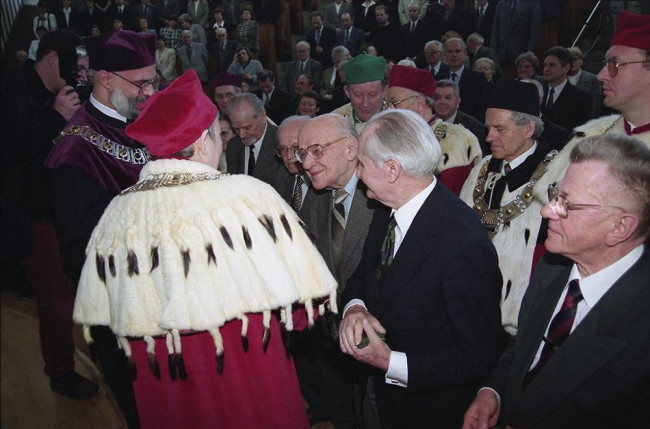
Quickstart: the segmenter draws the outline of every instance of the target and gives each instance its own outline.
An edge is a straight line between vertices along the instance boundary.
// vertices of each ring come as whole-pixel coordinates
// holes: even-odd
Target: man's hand
[[[488,389],[480,391],[464,415],[464,423],[461,429],[488,429],[496,424],[500,411],[500,405],[497,397],[495,393]]]
[[[348,310],[339,327],[339,340],[341,349],[343,352],[352,356],[359,361],[376,367],[387,372],[390,359],[390,349],[378,336],[376,332],[385,333],[386,331],[377,319],[373,316],[362,306],[352,306]],[[369,345],[359,350],[357,346],[361,341],[364,331],[368,337],[369,341]]]
[[[71,86],[65,86],[59,90],[54,101],[53,108],[64,117],[66,121],[69,121],[75,112],[80,108],[81,102],[78,95]]]

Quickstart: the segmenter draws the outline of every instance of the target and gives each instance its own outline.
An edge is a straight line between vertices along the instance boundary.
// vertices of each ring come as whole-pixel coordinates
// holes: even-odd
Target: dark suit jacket
[[[277,191],[291,207],[293,198],[293,193],[296,182],[296,174],[287,175],[283,182],[278,184]],[[310,203],[312,194],[308,185],[306,196],[305,194],[299,213],[298,211],[299,216],[306,224],[308,220]],[[302,178],[309,183],[309,179],[305,173]]]
[[[545,84],[544,91],[544,96],[542,108],[542,112],[546,118],[571,131],[577,126],[584,124],[591,118],[592,112],[592,99],[590,95],[567,82],[559,97],[555,101],[551,109],[546,109],[546,105],[549,94],[549,87]]]
[[[481,147],[483,157],[491,154],[491,149],[489,144],[485,140],[486,135],[485,130],[485,125],[473,117],[464,113],[459,110],[457,110],[456,116],[454,120],[454,124],[459,124],[463,126],[468,129],[471,133],[475,135]]]
[[[399,61],[401,47],[400,46],[400,28],[390,24],[383,27],[376,26],[372,29],[368,39],[375,47],[377,49],[378,55],[382,56],[387,59],[391,59],[395,61]]]
[[[476,393],[476,388],[482,376],[493,366],[501,351],[505,340],[501,325],[499,305],[501,282],[496,253],[479,220],[472,210],[443,186],[438,183],[417,214],[382,281],[376,275],[381,246],[389,221],[389,210],[376,211],[364,246],[362,259],[357,270],[349,281],[343,296],[343,304],[354,298],[362,299],[369,310],[386,329],[386,342],[392,350],[405,352],[408,360],[408,389],[386,384],[383,372],[373,371],[373,379],[382,428],[461,428],[463,415]]]
[[[500,60],[513,60],[521,53],[525,51],[536,51],[538,46],[541,32],[541,12],[540,1],[534,0],[520,0],[514,13],[511,12],[511,1],[501,1],[497,4],[492,29],[491,39],[489,44],[497,53]]]
[[[282,89],[289,93],[291,97],[296,96],[295,84],[297,79],[300,75],[300,60],[296,60],[288,63],[285,77],[285,81],[282,87]],[[306,63],[304,71],[305,74],[310,74],[314,79],[315,87],[316,89],[321,80],[323,72],[323,64],[311,58],[309,58]]]
[[[349,50],[352,57],[354,57],[361,53],[361,48],[365,42],[365,35],[362,29],[353,26],[350,30],[350,35],[347,45],[345,42],[345,32],[343,31],[337,34],[336,45],[341,45],[345,46]]]
[[[432,29],[429,23],[419,20],[415,30],[412,34],[410,30],[411,23],[404,24],[401,28],[401,57],[424,57],[423,52],[425,44],[431,39]]]
[[[256,161],[253,177],[272,185],[279,193],[289,174],[280,159],[275,155],[275,151],[277,144],[277,127],[267,122],[267,129],[258,155]],[[226,150],[226,158],[229,174],[244,174],[246,170],[244,164],[246,147],[237,135],[230,140]]]
[[[335,1],[323,7],[323,16],[324,24],[333,29],[341,28],[341,23],[340,18],[343,13],[354,13],[354,7],[350,4],[345,1],[340,4],[339,13],[336,12],[336,8]]]
[[[287,111],[287,107],[291,99],[289,94],[276,86],[273,91],[270,102],[265,108],[267,116],[278,125],[282,122],[282,120],[293,113]],[[257,97],[263,100],[262,89],[254,90],[253,92]]]
[[[336,31],[330,27],[323,26],[321,30],[321,35],[319,43],[316,43],[315,36],[315,30],[313,29],[306,33],[306,40],[310,45],[310,54],[311,58],[321,63],[324,69],[331,67],[333,65],[331,57],[331,52],[336,43]],[[317,45],[323,48],[323,52],[319,54],[316,50]],[[318,84],[319,80],[315,82]]]
[[[376,4],[369,8],[367,14],[364,15],[365,9],[361,4],[362,2],[356,5],[355,12],[355,17],[354,26],[361,29],[366,33],[370,32],[373,27],[377,25],[375,14],[375,10]]]
[[[344,235],[341,262],[338,272],[335,268],[332,249],[331,236],[332,209],[333,205],[331,190],[324,190],[318,191],[310,188],[311,198],[308,226],[314,237],[317,248],[323,257],[332,273],[334,273],[339,283],[337,296],[341,299],[341,294],[347,282],[357,267],[362,255],[362,250],[374,212],[378,207],[386,208],[374,200],[368,199],[365,186],[359,181],[352,201]]]
[[[57,22],[57,29],[69,29],[78,32],[83,26],[80,20],[80,13],[72,7],[69,16],[69,23],[66,22],[65,15],[62,8],[58,9],[55,15]]]
[[[227,40],[226,43],[225,49],[222,49],[220,43],[217,41],[212,44],[212,49],[215,53],[217,60],[217,73],[222,73],[227,71],[233,60],[236,51],[239,46],[239,42],[234,40]]]
[[[442,40],[442,35],[449,31],[457,31],[465,40],[469,33],[470,28],[469,26],[468,15],[466,10],[456,6],[452,10],[447,19],[445,19],[446,13],[446,8],[440,8],[429,18],[434,31],[432,39],[438,40]]]
[[[489,2],[484,14],[479,20],[479,13],[478,9],[472,10],[469,15],[469,33],[476,32],[480,34],[484,37],[485,43],[484,41],[485,46],[490,46],[492,28],[496,7],[497,1],[493,1]]]
[[[158,9],[156,5],[152,3],[147,5],[147,12],[143,14],[142,6],[143,6],[142,2],[131,6],[131,12],[132,12],[130,28],[136,31],[139,29],[139,18],[141,15],[145,15],[148,20],[150,28],[154,28],[157,22],[159,22],[158,17]]]
[[[640,260],[624,274],[596,304],[526,389],[522,392],[522,381],[531,364],[570,274],[571,266],[552,261],[553,254],[547,254],[539,264],[523,301],[519,318],[519,330],[500,359],[499,364],[489,375],[486,385],[495,388],[502,396],[501,420],[516,427],[535,428],[633,428],[648,427],[650,423],[650,314],[650,254],[647,248]]]
[[[485,121],[485,112],[487,107],[488,97],[488,86],[484,75],[465,66],[463,72],[458,83],[460,92],[461,100],[459,109],[475,118],[481,122]],[[445,75],[439,74],[441,79],[450,79],[451,70]]]

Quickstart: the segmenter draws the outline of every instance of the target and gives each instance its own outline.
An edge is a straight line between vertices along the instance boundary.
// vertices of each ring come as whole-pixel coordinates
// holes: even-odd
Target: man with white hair
[[[295,86],[298,77],[303,74],[308,74],[312,76],[315,82],[320,82],[323,72],[323,64],[315,60],[310,57],[310,44],[305,41],[299,41],[296,46],[296,51],[297,59],[288,63],[286,71],[285,78],[282,89],[289,93],[292,98],[297,95]]]
[[[437,181],[433,174],[441,156],[441,150],[429,125],[416,113],[405,110],[390,110],[374,116],[360,136],[358,177],[368,188],[367,194],[392,210],[376,210],[368,234],[359,266],[348,282],[342,298],[345,308],[339,330],[340,349],[365,365],[370,377],[364,387],[367,393],[363,413],[366,424],[378,419],[382,428],[419,427],[459,428],[462,422],[463,404],[469,404],[476,393],[472,389],[495,363],[504,343],[504,335],[501,329],[498,303],[501,280],[494,249],[476,217],[467,206]]]

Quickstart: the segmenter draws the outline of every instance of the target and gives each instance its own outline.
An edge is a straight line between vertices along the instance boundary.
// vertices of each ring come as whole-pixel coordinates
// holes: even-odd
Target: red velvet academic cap
[[[113,31],[94,37],[85,39],[85,43],[89,57],[89,64],[91,69],[112,72],[141,69],[155,64],[156,35],[135,33],[127,30],[113,30]]]
[[[231,85],[240,88],[242,83],[242,76],[233,74],[225,73],[226,72],[217,74],[211,81],[210,86],[211,94],[214,93],[214,89],[220,86]]]
[[[619,13],[617,20],[617,30],[611,41],[611,45],[618,45],[636,48],[643,50],[650,50],[650,15],[645,15],[635,14],[624,10]]]
[[[126,127],[126,134],[131,138],[141,143],[147,147],[151,154],[157,157],[167,157],[188,147],[196,141],[215,121],[218,112],[217,108],[203,92],[201,84],[195,72],[192,68],[175,80],[165,89],[154,94],[141,104],[142,108],[138,118],[131,124]]]
[[[420,93],[428,97],[433,98],[435,89],[437,88],[437,83],[433,76],[427,70],[406,66],[394,65],[391,71],[390,87],[400,87],[412,90]]]

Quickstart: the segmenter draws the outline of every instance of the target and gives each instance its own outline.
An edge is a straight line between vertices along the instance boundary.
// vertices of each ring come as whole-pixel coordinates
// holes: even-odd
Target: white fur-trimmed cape
[[[120,337],[137,337],[161,335],[171,330],[212,330],[248,312],[266,312],[277,309],[290,310],[292,303],[304,303],[309,310],[313,299],[328,297],[331,310],[336,312],[336,282],[322,258],[304,231],[296,214],[269,185],[245,175],[222,175],[218,179],[121,194],[110,203],[90,239],[77,293],[73,317],[76,322],[86,325],[107,325]],[[167,159],[149,162],[142,170],[139,183],[161,173],[219,174],[209,166],[191,161]]]

